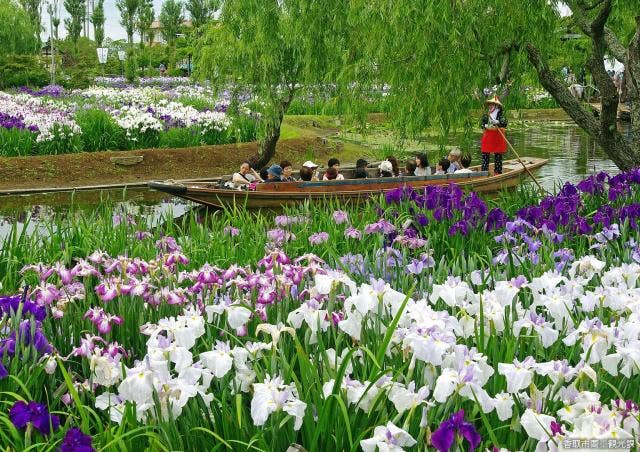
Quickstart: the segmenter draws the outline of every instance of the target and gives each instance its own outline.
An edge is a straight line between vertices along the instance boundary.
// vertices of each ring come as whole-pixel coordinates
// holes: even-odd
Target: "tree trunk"
[[[278,107],[277,113],[266,129],[265,136],[259,143],[258,155],[252,161],[252,167],[258,169],[268,164],[275,154],[277,143],[280,137],[281,125],[285,114],[293,98],[292,93],[286,98],[288,99],[282,101]]]
[[[529,60],[536,70],[540,82],[572,119],[600,145],[609,158],[623,171],[640,165],[640,145],[637,134],[629,144],[617,129],[617,111],[618,99],[616,89],[604,68],[604,50],[595,43],[593,53],[588,64],[589,69],[602,95],[602,109],[599,120],[594,117],[591,111],[584,107],[579,100],[573,97],[563,82],[552,73],[536,47],[529,43],[526,47]]]
[[[640,154],[640,16],[636,16],[636,32],[629,45],[626,64],[625,80],[627,91],[627,98],[631,105],[631,123],[632,145],[635,149],[636,154]]]

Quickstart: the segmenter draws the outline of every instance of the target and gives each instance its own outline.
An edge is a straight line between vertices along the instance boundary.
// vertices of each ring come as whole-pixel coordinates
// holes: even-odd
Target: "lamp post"
[[[102,71],[103,73],[102,75],[104,76],[104,65],[106,64],[108,55],[108,48],[104,47],[101,47],[96,49],[97,51],[97,55],[99,63],[102,65],[103,69]]]
[[[124,62],[126,58],[126,52],[123,50],[119,50],[118,53],[118,57],[121,63],[121,69],[122,77],[124,77]]]

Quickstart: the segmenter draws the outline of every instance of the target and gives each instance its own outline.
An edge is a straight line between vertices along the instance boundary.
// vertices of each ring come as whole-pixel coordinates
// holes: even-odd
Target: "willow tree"
[[[263,129],[256,166],[264,165],[273,157],[280,134],[282,120],[297,92],[303,86],[313,86],[334,80],[334,75],[341,61],[341,49],[345,46],[342,40],[349,0],[328,0],[320,2],[316,0],[224,0],[218,23],[209,25],[196,50],[196,75],[212,80],[214,86],[225,90],[230,84],[236,92],[251,92],[257,100],[256,105],[262,115]],[[329,23],[336,23],[336,30],[331,30]]]
[[[3,25],[0,29],[0,58],[10,54],[31,54],[36,52],[37,48],[37,43],[36,32],[34,26],[25,10],[12,0],[0,0],[0,21]]]
[[[482,106],[481,96],[475,95],[484,87],[507,81],[512,91],[531,84],[532,79],[539,81],[558,103],[604,150],[621,169],[640,165],[640,56],[640,18],[628,20],[640,11],[635,0],[566,0],[573,13],[570,17],[561,17],[557,0],[531,0],[524,2],[497,0],[458,0],[434,2],[430,0],[355,0],[350,3],[350,24],[358,24],[350,30],[350,45],[345,48],[345,62],[342,76],[343,86],[348,87],[355,81],[359,87],[389,85],[391,89],[389,103],[398,122],[409,131],[417,132],[429,123],[440,126],[445,133],[452,126],[469,121],[469,112]],[[588,43],[584,63],[602,97],[602,113],[599,119],[594,118],[588,107],[572,97],[560,74],[565,47],[561,39],[569,29],[583,33]],[[628,88],[633,110],[632,141],[626,141],[616,129],[617,95],[613,84],[605,69],[605,55],[614,56],[626,64]]]

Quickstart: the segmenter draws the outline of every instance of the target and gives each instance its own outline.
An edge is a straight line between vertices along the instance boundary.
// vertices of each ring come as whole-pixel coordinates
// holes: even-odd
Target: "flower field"
[[[400,188],[364,206],[307,205],[275,215],[230,211],[201,216],[194,212],[179,221],[151,227],[141,217],[104,204],[92,214],[69,214],[52,221],[48,231],[27,235],[16,226],[0,250],[0,352],[0,442],[11,449],[109,450],[114,449],[283,451],[295,443],[310,451],[339,450],[572,450],[585,439],[593,449],[631,450],[639,436],[640,362],[640,249],[637,220],[640,215],[640,169],[612,176],[597,174],[575,186],[567,184],[555,195],[542,198],[527,189],[486,200],[452,186],[416,191]]]
[[[48,86],[36,91],[24,88],[13,94],[0,91],[0,156],[44,155],[86,151],[133,149],[156,147],[181,147],[251,141],[256,139],[258,117],[242,105],[229,109],[231,95],[225,94],[219,98],[208,86],[166,81],[167,83],[154,86],[150,84],[137,87],[120,85],[91,87],[83,90],[66,91],[61,86]]]

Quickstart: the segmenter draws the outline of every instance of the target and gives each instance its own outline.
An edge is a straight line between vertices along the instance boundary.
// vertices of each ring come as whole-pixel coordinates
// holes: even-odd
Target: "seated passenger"
[[[358,159],[356,162],[356,166],[353,177],[354,179],[363,178],[367,178],[368,176],[366,169],[367,165],[368,167],[368,162],[364,159]]]
[[[282,180],[284,182],[295,182],[296,180],[292,175],[293,169],[292,165],[289,161],[285,160],[281,162],[279,166],[281,167],[283,171]]]
[[[262,182],[262,179],[250,165],[248,162],[243,162],[240,167],[240,170],[232,175],[232,181],[234,188],[240,188],[256,182]]]
[[[273,164],[267,169],[268,177],[267,182],[282,182],[282,173],[283,173],[282,169],[279,165],[275,164]]]
[[[415,175],[416,165],[415,160],[407,160],[407,161],[405,165],[405,171],[402,175],[407,177],[411,177]]]
[[[263,182],[267,181],[268,177],[268,172],[269,166],[264,166],[260,171],[260,178]]]
[[[397,159],[393,156],[387,156],[386,159],[388,161],[392,164],[393,171],[392,172],[395,177],[398,177],[400,174],[398,163]]]
[[[429,165],[427,156],[424,152],[416,155],[416,168],[414,172],[414,176],[427,176],[431,175],[431,169]]]
[[[392,163],[386,160],[382,162],[381,162],[378,168],[379,168],[380,173],[380,177],[393,177],[393,168]]]
[[[454,174],[469,173],[474,172],[470,169],[469,169],[471,162],[471,155],[467,154],[465,154],[460,160],[460,161],[462,168],[457,170],[456,170]]]
[[[308,167],[304,166],[302,166],[299,172],[301,182],[302,181],[311,181],[313,178],[314,174],[314,170]]]
[[[462,155],[461,149],[452,149],[449,153],[448,158],[450,165],[447,171],[448,174],[451,174],[462,168],[461,167],[460,159]]]
[[[326,171],[323,180],[327,181],[338,180],[342,180],[337,178],[339,177],[337,176],[341,176],[338,172],[338,170],[334,167],[329,167]],[[342,181],[344,178],[343,176]]]
[[[436,166],[436,170],[435,174],[438,175],[443,175],[447,174],[447,171],[450,165],[450,163],[448,159],[447,158],[443,158],[438,162]]]
[[[328,178],[328,173],[329,169],[333,168],[335,169],[337,174],[335,178],[335,180],[344,180],[344,176],[343,175],[339,173],[340,163],[340,161],[336,158],[331,158],[328,162],[328,168],[324,175],[322,180],[333,180]]]
[[[317,171],[318,165],[317,165],[311,161],[307,161],[303,163],[302,167],[311,170],[311,181],[315,181],[319,180],[318,173]]]

